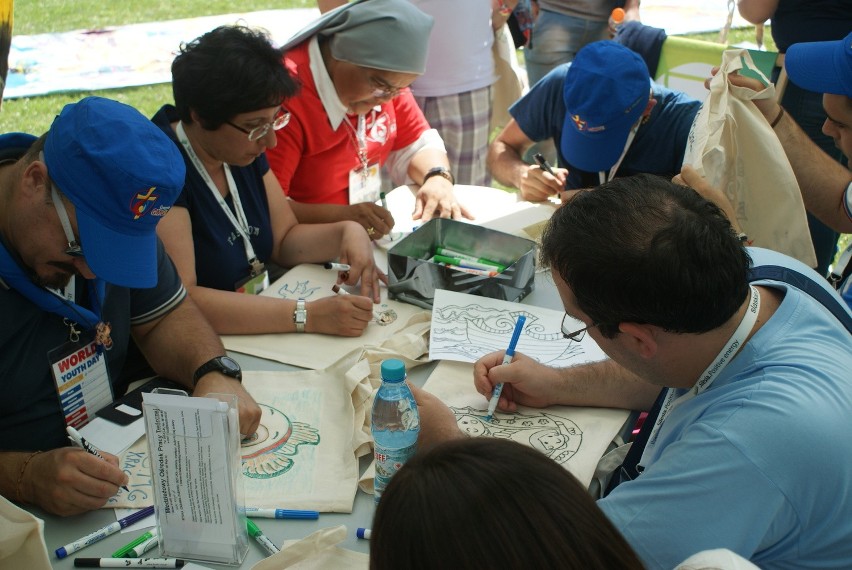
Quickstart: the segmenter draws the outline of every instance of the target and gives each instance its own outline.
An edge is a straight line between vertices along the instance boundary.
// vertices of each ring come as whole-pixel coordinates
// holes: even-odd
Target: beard
[[[72,277],[79,274],[74,265],[72,264],[60,262],[49,262],[48,264],[58,268],[65,273],[58,273],[47,276],[42,276],[28,268],[28,272],[32,282],[39,286],[51,289],[62,289],[66,287],[70,281]]]

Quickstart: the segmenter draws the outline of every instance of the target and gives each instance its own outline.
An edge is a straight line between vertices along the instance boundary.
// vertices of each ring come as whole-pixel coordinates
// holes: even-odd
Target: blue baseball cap
[[[630,131],[645,111],[650,95],[651,81],[647,66],[641,56],[621,44],[608,40],[588,44],[579,51],[570,65],[563,86],[563,96],[566,109],[566,116],[561,137],[561,151],[566,160],[574,167],[589,172],[607,171],[615,164],[624,149]]]
[[[176,145],[156,126],[133,107],[101,97],[87,97],[78,102],[66,105],[52,123],[45,142],[44,154],[49,176],[59,189],[75,206],[79,236],[86,262],[97,276],[112,284],[135,288],[150,288],[157,284],[157,247],[156,224],[168,212],[184,185],[185,163]]]
[[[804,89],[815,92],[842,95],[852,98],[852,32],[842,40],[800,43],[790,46],[786,52],[784,65],[790,78],[795,84]]]

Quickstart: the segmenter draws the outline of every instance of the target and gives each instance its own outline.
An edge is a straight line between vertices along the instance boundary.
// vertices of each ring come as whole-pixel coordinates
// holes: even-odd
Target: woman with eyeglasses
[[[221,26],[184,45],[172,65],[174,105],[164,105],[152,120],[179,146],[188,167],[183,192],[158,225],[158,233],[192,296],[219,334],[250,334],[280,332],[313,332],[358,337],[372,318],[372,303],[379,301],[379,281],[387,279],[374,263],[371,241],[363,227],[351,221],[322,224],[299,224],[267,161],[265,152],[277,144],[276,133],[286,128],[292,119],[285,102],[297,92],[298,85],[282,64],[282,51],[274,47],[265,33],[242,26]],[[255,295],[268,285],[270,266],[290,267],[305,262],[325,262],[336,259],[351,266],[349,273],[340,275],[351,285],[361,282],[360,295],[332,296],[309,302]]]
[[[428,43],[433,19],[405,0],[374,0],[350,3],[327,13],[288,42],[285,63],[302,85],[299,94],[287,102],[292,117],[289,127],[277,132],[278,146],[269,150],[270,165],[288,196],[298,219],[303,222],[357,221],[374,240],[389,233],[395,222],[389,211],[375,203],[380,198],[382,167],[386,168],[394,184],[419,184],[413,218],[424,222],[434,217],[470,217],[453,196],[454,181],[443,142],[437,132],[429,126],[407,86],[424,72]]]

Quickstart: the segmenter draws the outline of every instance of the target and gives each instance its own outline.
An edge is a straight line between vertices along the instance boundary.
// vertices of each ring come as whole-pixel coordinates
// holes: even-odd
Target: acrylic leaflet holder
[[[243,493],[240,473],[239,428],[236,397],[232,395],[213,395],[209,397],[189,397],[183,391],[158,388],[142,397],[150,456],[157,523],[160,538],[159,556],[203,561],[229,565],[240,565],[248,550],[248,536],[244,514]]]

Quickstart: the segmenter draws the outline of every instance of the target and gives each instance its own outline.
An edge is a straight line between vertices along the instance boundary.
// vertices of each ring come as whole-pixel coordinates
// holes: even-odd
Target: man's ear
[[[642,117],[648,117],[653,109],[657,103],[657,100],[652,97],[650,97],[645,110],[642,115]]]
[[[658,346],[655,327],[645,324],[640,324],[628,322],[623,322],[619,324],[619,331],[623,334],[628,347],[644,359],[651,359],[657,354]]]
[[[25,168],[22,179],[22,184],[24,191],[32,195],[39,192],[51,192],[47,185],[48,183],[47,168],[45,163],[40,161],[33,161]]]

